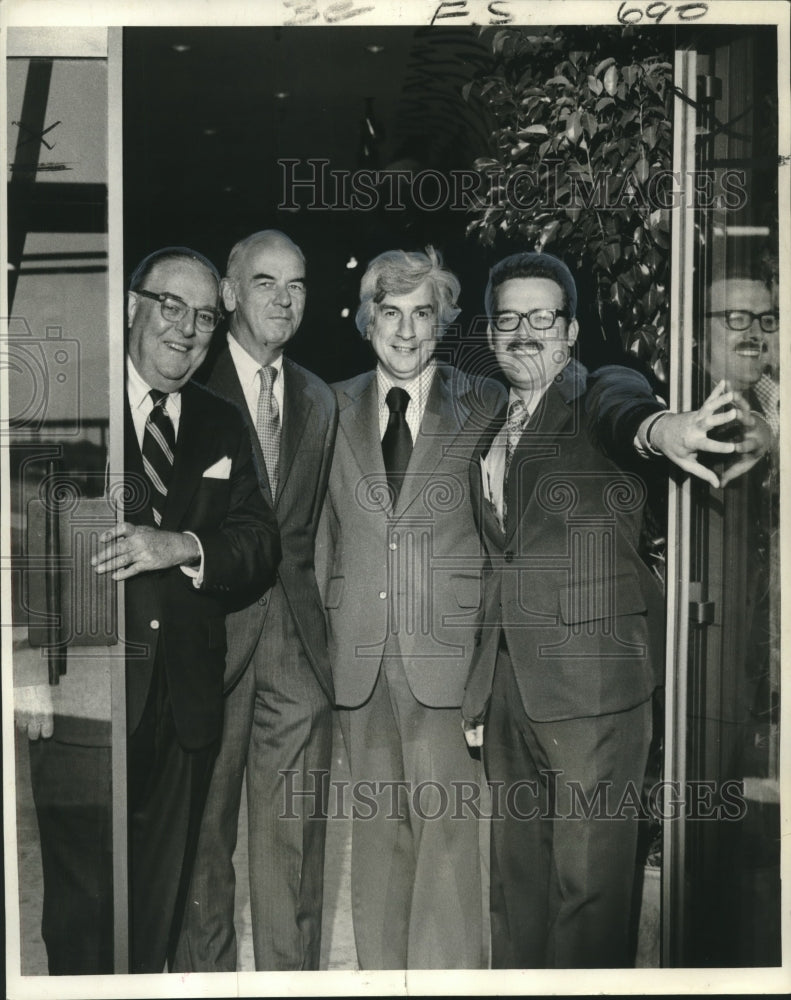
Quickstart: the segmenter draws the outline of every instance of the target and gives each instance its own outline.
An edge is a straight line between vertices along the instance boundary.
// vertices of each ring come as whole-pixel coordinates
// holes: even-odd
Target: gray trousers
[[[326,817],[326,785],[331,759],[331,708],[302,647],[280,585],[272,591],[268,619],[252,660],[236,687],[226,696],[223,737],[205,809],[174,971],[237,971],[237,946],[234,925],[235,874],[232,859],[236,844],[242,784],[246,768],[251,912],[256,970],[314,970],[319,968]]]

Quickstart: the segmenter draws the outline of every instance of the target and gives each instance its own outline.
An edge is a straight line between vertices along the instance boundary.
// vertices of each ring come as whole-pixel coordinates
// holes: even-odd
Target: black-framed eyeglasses
[[[779,316],[777,312],[770,311],[755,313],[749,310],[708,311],[705,315],[709,317],[723,317],[728,328],[737,332],[742,332],[748,330],[755,320],[759,321],[761,330],[766,333],[773,333],[779,330]]]
[[[178,323],[191,310],[194,314],[195,329],[202,333],[212,333],[220,321],[220,312],[211,309],[191,307],[180,298],[167,292],[157,293],[143,289],[136,289],[133,294],[140,295],[160,303],[161,314],[165,320],[171,323]]]
[[[529,325],[533,330],[540,331],[548,330],[554,326],[558,317],[568,318],[568,312],[564,310],[543,309],[539,308],[527,312],[507,311],[496,313],[492,319],[494,327],[500,332],[507,333],[517,331],[522,319],[526,319]]]

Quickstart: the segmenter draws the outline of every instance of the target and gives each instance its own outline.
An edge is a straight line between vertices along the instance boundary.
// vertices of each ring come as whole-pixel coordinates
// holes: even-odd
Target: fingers
[[[100,542],[106,544],[118,538],[129,537],[135,532],[135,526],[126,522],[121,522],[106,531],[100,536]]]
[[[483,746],[483,735],[484,727],[482,723],[473,728],[465,729],[464,735],[468,746],[472,748],[481,747]]]
[[[684,470],[708,483],[715,488],[720,487],[720,482],[717,476],[709,469],[692,458],[678,463]]]

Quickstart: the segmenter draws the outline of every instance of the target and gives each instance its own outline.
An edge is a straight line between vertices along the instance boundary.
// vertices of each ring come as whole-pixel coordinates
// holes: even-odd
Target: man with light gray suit
[[[354,788],[366,796],[353,814],[351,878],[355,940],[360,968],[480,968],[485,960],[479,844],[480,821],[474,805],[482,776],[479,762],[467,750],[458,712],[472,654],[480,599],[481,547],[468,497],[469,463],[476,438],[506,397],[494,380],[471,376],[434,358],[441,337],[458,312],[459,283],[430,246],[426,252],[387,251],[371,262],[362,280],[357,326],[376,354],[377,368],[334,386],[339,401],[339,426],[317,555],[325,595],[336,698]]]
[[[337,408],[332,391],[318,378],[282,355],[301,322],[306,298],[305,260],[301,251],[285,234],[269,229],[240,240],[231,251],[220,291],[231,320],[227,347],[218,358],[207,383],[211,390],[237,404],[247,419],[258,460],[261,492],[274,504],[284,553],[274,587],[263,598],[229,617],[224,735],[208,798],[177,958],[178,971],[236,971],[237,949],[234,927],[235,850],[243,778],[246,768],[252,928],[256,970],[317,969],[319,965],[326,813],[326,782],[331,756],[331,711],[333,688],[327,652],[324,615],[314,572],[315,534],[326,487],[337,422]],[[315,795],[289,797],[289,788],[314,791]]]

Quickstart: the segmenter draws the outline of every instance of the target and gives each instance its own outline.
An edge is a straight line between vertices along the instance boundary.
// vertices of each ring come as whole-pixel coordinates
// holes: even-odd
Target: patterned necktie
[[[399,387],[393,387],[387,392],[386,403],[390,411],[388,422],[382,442],[382,449],[388,484],[393,493],[393,507],[398,498],[413,447],[413,443],[406,417],[406,412],[410,399],[409,392]]]
[[[159,526],[162,520],[174,459],[175,435],[173,424],[165,409],[167,394],[158,390],[151,389],[149,394],[153,404],[145,425],[142,447],[142,455],[144,468],[153,488],[151,507],[155,524]]]
[[[273,386],[278,371],[272,366],[259,368],[260,387],[256,420],[256,429],[263,453],[273,501],[276,495],[278,483],[279,449],[281,426],[279,408],[273,392]]]
[[[762,412],[775,436],[779,434],[780,428],[780,418],[779,413],[780,397],[779,386],[769,375],[763,374],[753,388],[755,394],[761,406]]]
[[[521,437],[528,414],[527,409],[521,398],[517,397],[510,403],[506,424],[506,449],[503,486],[503,524],[506,524],[507,512],[507,499],[509,474],[516,448]]]

